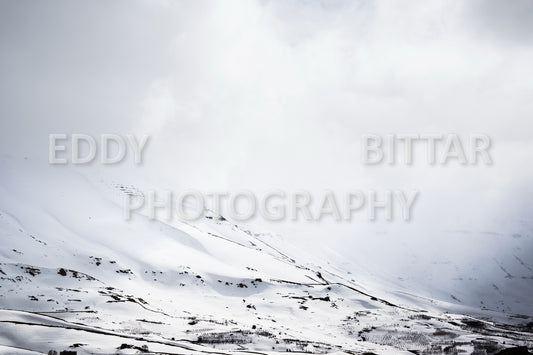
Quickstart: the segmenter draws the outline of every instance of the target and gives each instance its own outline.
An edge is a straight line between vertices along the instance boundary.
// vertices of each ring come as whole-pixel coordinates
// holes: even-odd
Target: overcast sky
[[[1,156],[48,161],[48,133],[84,133],[151,134],[143,168],[132,171],[124,166],[123,177],[128,184],[143,180],[157,188],[219,190],[250,189],[256,191],[308,189],[317,192],[329,189],[342,192],[354,189],[420,189],[412,223],[355,221],[351,223],[275,224],[251,222],[257,229],[275,231],[295,239],[328,237],[334,247],[346,253],[363,244],[389,245],[394,239],[410,248],[422,242],[433,245],[437,253],[447,230],[459,230],[532,233],[532,210],[533,146],[531,117],[533,110],[533,4],[530,0],[414,1],[240,1],[229,2],[117,1],[0,1],[0,102]],[[492,140],[493,166],[428,166],[422,161],[410,166],[364,166],[360,158],[361,134],[416,133],[486,133]],[[121,172],[113,167],[103,174]]]

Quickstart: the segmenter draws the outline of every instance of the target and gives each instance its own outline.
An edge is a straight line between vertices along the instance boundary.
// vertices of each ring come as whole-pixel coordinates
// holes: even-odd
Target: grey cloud
[[[497,41],[501,44],[519,44],[530,45],[533,41],[533,1],[527,0],[478,0],[470,2],[466,2],[466,25],[471,27],[477,34],[484,38],[488,38]]]

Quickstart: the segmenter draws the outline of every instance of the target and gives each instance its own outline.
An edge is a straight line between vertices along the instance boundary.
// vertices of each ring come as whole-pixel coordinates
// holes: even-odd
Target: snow
[[[218,216],[209,216],[196,223],[151,221],[143,214],[135,214],[130,221],[123,220],[120,202],[123,195],[136,187],[121,188],[124,184],[92,179],[74,171],[62,171],[46,168],[40,171],[39,186],[24,177],[35,173],[21,169],[13,170],[4,162],[0,206],[0,352],[27,354],[73,349],[80,354],[133,353],[144,351],[173,354],[258,352],[269,353],[292,351],[320,353],[366,352],[398,354],[411,350],[426,351],[450,347],[456,351],[472,351],[492,347],[533,346],[532,329],[525,326],[531,319],[531,299],[515,309],[525,312],[519,315],[502,312],[513,303],[499,309],[475,308],[447,298],[446,288],[424,289],[423,280],[401,282],[370,266],[368,259],[347,260],[333,250],[325,248],[322,254],[314,254],[278,235],[250,231]],[[531,284],[514,277],[506,285],[515,292],[530,292]],[[465,263],[452,263],[449,267],[464,272],[478,269],[466,259]],[[488,260],[491,273],[502,265]],[[458,300],[467,296],[453,290]],[[460,291],[463,281],[453,286]]]

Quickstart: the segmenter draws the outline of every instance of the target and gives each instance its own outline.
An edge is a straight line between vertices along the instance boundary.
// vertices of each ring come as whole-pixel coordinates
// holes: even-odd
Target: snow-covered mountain
[[[466,306],[458,301],[426,297],[423,282],[403,284],[357,266],[365,264],[364,254],[354,264],[340,256],[327,259],[307,252],[302,247],[290,244],[288,238],[247,230],[221,216],[211,214],[194,223],[152,221],[142,214],[135,214],[129,222],[123,219],[121,202],[125,194],[135,194],[138,187],[127,182],[88,178],[75,170],[45,167],[37,171],[32,163],[4,157],[2,164],[0,211],[0,354],[31,354],[70,350],[82,354],[136,353],[143,352],[172,354],[213,353],[217,354],[295,352],[330,353],[463,353],[490,354],[518,346],[533,347],[531,284],[528,278],[503,277],[514,283],[512,292],[523,292],[515,297],[509,292],[508,300],[522,300],[522,314],[504,312],[514,304],[500,308]],[[452,265],[459,269],[473,266],[467,263]]]
[[[533,349],[533,140],[533,0],[416,1],[364,0],[130,1],[0,1],[0,354],[272,354],[282,352],[369,354],[527,354]],[[324,191],[341,196],[351,217],[273,221],[260,218],[237,222],[227,212],[210,212],[195,222],[151,220],[145,210],[138,210],[128,222],[123,217],[123,198],[150,191],[189,191],[250,191],[258,196],[267,191],[305,191],[314,204]],[[415,191],[409,221],[387,197]],[[348,196],[356,190],[366,197],[357,210]],[[79,157],[95,158],[76,166]],[[389,215],[385,200],[396,207]]]

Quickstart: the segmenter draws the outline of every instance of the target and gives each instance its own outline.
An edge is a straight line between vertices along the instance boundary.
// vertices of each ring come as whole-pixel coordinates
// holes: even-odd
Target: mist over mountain
[[[507,348],[533,349],[533,216],[530,208],[533,152],[530,117],[532,110],[533,10],[529,1],[414,2],[368,1],[262,1],[214,2],[194,1],[34,2],[25,0],[0,2],[0,335],[0,354],[26,354],[73,351],[81,355],[148,352],[165,354],[266,352],[356,353],[497,353]],[[259,198],[273,192],[309,194],[314,209],[329,192],[340,198],[356,192],[365,196],[364,205],[349,218],[292,219],[268,220],[259,215],[239,221],[226,210],[217,212],[208,207],[198,220],[165,219],[162,207],[153,219],[146,204],[124,219],[124,201],[156,192],[158,197],[195,190],[207,194],[220,191],[231,196],[244,191]],[[404,142],[396,141],[392,156],[386,138],[413,135],[457,136],[468,155],[472,135],[488,136],[491,162],[461,163],[460,158],[434,164],[427,162],[428,146],[414,142],[412,164],[405,163]],[[93,162],[72,164],[73,138],[77,134],[94,137],[97,151]],[[102,134],[124,137],[124,160],[116,164],[102,164]],[[363,160],[364,135],[383,136],[385,159],[376,165]],[[372,193],[381,201],[391,190],[396,208],[388,221],[385,208],[377,208],[375,219],[369,218]],[[404,220],[395,192],[418,192],[409,220]],[[56,152],[67,164],[50,164],[50,134],[64,135],[65,151]],[[130,138],[148,137],[138,165]],[[289,198],[273,200],[284,205],[288,214],[293,207]],[[439,155],[447,145],[445,137],[435,145]],[[116,155],[120,146],[111,143],[109,154]],[[80,155],[89,152],[84,142]]]

